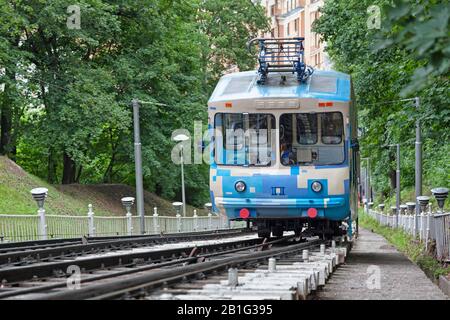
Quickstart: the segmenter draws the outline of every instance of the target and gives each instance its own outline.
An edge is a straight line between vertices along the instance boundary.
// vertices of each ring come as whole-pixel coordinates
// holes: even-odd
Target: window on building
[[[298,20],[297,18],[294,22],[294,31],[297,32],[298,32]]]
[[[287,34],[289,37],[290,33],[290,23],[288,23],[287,26]]]

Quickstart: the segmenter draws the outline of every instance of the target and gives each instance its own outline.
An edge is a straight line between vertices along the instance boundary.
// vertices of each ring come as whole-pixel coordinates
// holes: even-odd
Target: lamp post
[[[408,215],[409,223],[409,233],[414,235],[415,237],[416,233],[416,221],[417,217],[415,214],[416,206],[416,202],[407,202],[406,204],[408,208],[409,216]]]
[[[183,205],[183,203],[181,202],[173,202],[172,204],[176,212],[177,224],[177,232],[181,232],[182,227],[181,224],[181,220],[180,209]]]
[[[391,144],[393,145],[389,145],[389,147],[396,147],[396,161],[397,165],[396,170],[396,218],[395,227],[398,227],[398,215],[400,211],[400,201],[401,203],[400,194],[400,144]]]
[[[365,176],[365,188],[364,186],[365,192],[365,197],[367,200],[366,204],[373,201],[372,197],[370,179],[370,157],[361,158],[361,160],[363,160],[367,161]]]
[[[122,204],[125,208],[127,212],[126,214],[127,220],[127,231],[128,235],[132,235],[133,231],[132,220],[131,207],[133,206],[135,199],[136,198],[130,197],[125,197],[121,199]]]
[[[416,213],[415,211],[416,218],[415,227],[418,231],[418,220],[417,218],[420,212],[420,208],[417,198],[422,195],[422,150],[421,131],[421,127],[419,117],[417,117],[416,124],[416,130],[415,153],[415,184],[416,208]],[[420,102],[420,98],[415,96],[414,101],[417,113],[419,115]]]
[[[418,196],[416,200],[418,201],[420,208],[419,208],[421,212],[420,217],[420,228],[415,229],[418,231],[419,231],[419,236],[422,241],[423,235],[423,230],[424,232],[423,223],[423,217],[425,213],[430,200],[430,197],[428,196]],[[418,224],[419,224],[417,220],[416,222]]]
[[[30,191],[32,192],[31,193],[33,198],[36,202],[38,206],[39,224],[39,236],[41,240],[46,240],[47,238],[47,229],[45,213],[44,205],[45,199],[46,198],[48,193],[48,189],[44,188],[35,188]]]
[[[212,229],[212,203],[205,203],[204,205],[205,209],[209,210],[208,211],[208,227],[211,231]]]
[[[140,224],[141,234],[145,234],[145,223],[144,200],[143,185],[142,162],[142,149],[140,137],[139,109],[139,102],[136,98],[132,100],[133,111],[134,133],[134,146],[135,164],[136,188],[137,208],[137,212],[140,218]]]
[[[186,207],[185,192],[184,173],[184,155],[183,144],[181,144],[180,158],[181,166],[181,170],[182,190],[182,200],[183,216],[186,217]],[[189,140],[189,137],[183,134],[177,134],[173,139],[174,141],[179,142],[183,142]]]

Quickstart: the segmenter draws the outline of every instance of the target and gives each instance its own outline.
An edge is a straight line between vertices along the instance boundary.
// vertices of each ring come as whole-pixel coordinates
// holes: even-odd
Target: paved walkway
[[[321,300],[394,300],[403,299],[407,300],[418,299],[447,299],[446,295],[432,282],[427,277],[420,268],[415,265],[391,245],[381,236],[364,229],[360,228],[360,234],[350,253],[345,265],[340,266],[332,275],[324,289],[318,292],[317,298]]]

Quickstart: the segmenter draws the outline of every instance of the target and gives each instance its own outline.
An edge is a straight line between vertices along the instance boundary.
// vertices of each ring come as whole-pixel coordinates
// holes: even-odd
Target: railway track
[[[18,267],[4,270],[0,270],[0,279],[11,279],[2,285],[0,289],[0,299],[150,299],[161,298],[161,291],[168,286],[175,286],[191,281],[202,281],[206,277],[215,277],[230,268],[242,266],[248,269],[265,263],[269,258],[296,257],[302,250],[318,248],[323,242],[319,240],[313,240],[303,243],[295,242],[294,236],[290,236],[266,242],[257,238],[223,239],[217,242],[193,247],[184,247],[90,257],[73,261],[57,261]],[[79,288],[72,290],[74,280],[73,276],[63,270],[74,265],[82,271],[79,277]],[[334,254],[327,255],[329,269],[333,267],[332,260],[336,264],[338,255]]]
[[[38,242],[34,242],[30,244],[24,244],[18,243],[14,246],[0,247],[0,269],[40,262],[58,259],[74,258],[74,257],[120,250],[129,250],[135,248],[143,247],[194,240],[203,240],[236,236],[251,233],[246,229],[237,229],[235,230],[221,230],[213,232],[203,232],[142,236],[91,238],[63,240],[49,242],[45,241],[42,243]]]
[[[140,267],[148,267],[153,268],[160,263],[171,265],[175,262],[188,263],[195,261],[197,255],[206,253],[211,254],[221,251],[239,248],[246,246],[252,246],[262,241],[252,233],[245,232],[228,234],[223,232],[214,236],[210,234],[208,238],[190,237],[186,242],[172,242],[159,245],[149,245],[130,248],[126,247],[121,249],[117,248],[113,250],[98,252],[88,254],[52,257],[43,261],[34,261],[29,264],[13,265],[0,269],[0,299],[21,294],[31,293],[53,288],[65,287],[67,278],[71,275],[71,269],[75,267],[80,270],[83,279],[91,281],[91,277],[101,275],[103,279],[105,273],[117,272],[127,274],[131,269],[134,273]]]

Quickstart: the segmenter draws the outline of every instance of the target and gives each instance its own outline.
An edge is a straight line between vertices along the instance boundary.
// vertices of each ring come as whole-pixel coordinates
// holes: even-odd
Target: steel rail
[[[232,266],[254,262],[267,259],[267,258],[291,254],[307,248],[314,247],[324,242],[317,239],[306,243],[296,244],[280,248],[273,248],[269,250],[256,252],[238,256],[219,259],[171,269],[158,271],[125,279],[118,279],[102,284],[96,284],[75,290],[48,294],[42,299],[51,300],[62,300],[101,299],[110,299],[132,292],[147,290],[172,282],[176,281],[202,273],[206,273]]]
[[[194,246],[189,247],[185,247],[157,250],[151,250],[139,252],[133,252],[117,253],[109,255],[104,255],[82,258],[77,260],[68,258],[60,261],[52,261],[40,263],[36,263],[29,265],[0,269],[0,281],[6,281],[6,283],[16,282],[52,276],[56,274],[65,275],[65,271],[69,266],[76,265],[83,270],[94,270],[142,263],[168,260],[174,257],[187,257]],[[239,245],[257,244],[262,239],[256,238],[251,239],[196,246],[200,252],[207,252],[210,250],[216,250],[223,247],[227,248]]]
[[[264,242],[260,244],[246,246],[242,247],[219,252],[202,254],[195,256],[190,256],[186,258],[176,259],[170,261],[151,264],[139,267],[135,267],[122,271],[116,271],[112,270],[111,273],[91,276],[87,278],[80,279],[80,283],[84,284],[87,283],[126,275],[150,270],[160,268],[176,265],[184,265],[198,261],[202,259],[212,258],[217,256],[230,254],[241,251],[262,248],[288,240],[292,237],[286,237],[281,239],[277,239],[269,242]],[[47,285],[39,286],[0,293],[0,299],[2,299],[34,293],[39,293],[67,286],[65,282],[64,282]]]
[[[145,237],[178,236],[197,234],[221,233],[226,233],[232,231],[241,231],[247,228],[237,228],[235,229],[224,229],[210,230],[190,232],[174,233],[161,234],[133,235],[128,235],[102,236],[98,236],[92,237],[80,235],[80,237],[70,238],[58,238],[43,240],[35,240],[12,242],[0,242],[0,252],[3,252],[15,250],[22,250],[26,248],[31,248],[29,249],[58,245],[63,245],[73,243],[83,243],[83,239],[87,240],[88,242],[97,241],[115,240],[126,239],[135,239]]]
[[[245,229],[239,229],[239,231],[224,232],[218,233],[202,233],[196,234],[192,233],[186,234],[173,234],[166,236],[152,236],[120,239],[118,240],[113,239],[105,241],[83,244],[71,244],[47,248],[41,248],[10,252],[0,253],[0,268],[16,264],[30,263],[31,260],[38,261],[44,261],[50,259],[54,259],[58,257],[66,257],[75,256],[81,254],[87,254],[94,253],[99,250],[106,250],[110,251],[121,250],[134,246],[145,246],[171,242],[175,242],[190,240],[208,239],[218,237],[225,237],[234,236],[240,234],[246,234]]]

